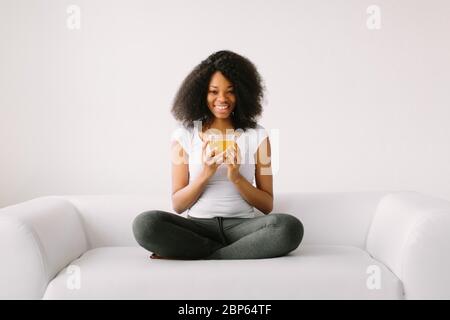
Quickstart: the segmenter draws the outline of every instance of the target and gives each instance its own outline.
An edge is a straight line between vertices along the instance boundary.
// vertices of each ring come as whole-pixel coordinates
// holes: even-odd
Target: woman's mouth
[[[230,105],[228,104],[216,104],[215,107],[216,110],[220,112],[225,112],[229,110],[230,109]]]

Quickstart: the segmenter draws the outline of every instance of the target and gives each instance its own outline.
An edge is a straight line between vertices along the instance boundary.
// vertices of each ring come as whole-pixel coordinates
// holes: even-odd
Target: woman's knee
[[[283,243],[283,246],[286,247],[287,251],[291,251],[297,248],[300,244],[303,238],[304,232],[304,228],[302,222],[296,217],[292,215],[288,214],[274,214],[274,218],[273,218],[275,226],[279,229],[281,238]]]
[[[148,238],[148,236],[154,232],[159,227],[157,226],[164,218],[163,212],[156,210],[149,210],[151,211],[146,211],[142,213],[135,217],[132,224],[133,233],[135,237],[138,242],[142,239]]]

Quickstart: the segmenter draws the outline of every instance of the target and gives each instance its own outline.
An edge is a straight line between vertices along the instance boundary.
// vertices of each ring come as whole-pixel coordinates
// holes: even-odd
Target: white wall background
[[[193,67],[215,50],[230,49],[246,56],[256,64],[265,80],[267,91],[264,115],[260,122],[267,130],[280,129],[279,170],[274,178],[275,192],[294,190],[305,192],[379,190],[415,190],[450,199],[450,2],[409,0],[287,1],[219,1],[69,0],[0,0],[0,207],[42,195],[170,192],[169,136],[175,124],[169,112],[172,100],[181,81]],[[369,16],[365,11],[373,3],[381,8],[381,30],[369,30],[365,24]],[[67,29],[67,6],[77,4],[81,10],[81,30]]]

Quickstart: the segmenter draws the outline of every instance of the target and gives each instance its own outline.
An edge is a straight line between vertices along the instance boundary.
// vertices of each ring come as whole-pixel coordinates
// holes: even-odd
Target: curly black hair
[[[171,111],[176,120],[182,123],[186,127],[191,129],[194,125],[194,121],[203,121],[207,126],[214,120],[214,116],[207,106],[207,96],[209,83],[212,76],[216,71],[220,71],[233,85],[236,98],[236,102],[234,112],[231,117],[232,123],[235,129],[240,129],[245,130],[249,128],[255,128],[257,124],[257,119],[263,112],[262,103],[264,96],[264,88],[262,79],[254,64],[248,59],[236,53],[226,50],[222,50],[212,54],[193,69],[187,77],[183,81],[174,99]]]

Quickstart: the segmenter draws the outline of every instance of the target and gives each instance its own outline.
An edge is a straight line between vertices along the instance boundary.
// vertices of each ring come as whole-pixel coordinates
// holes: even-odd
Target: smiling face
[[[212,75],[209,85],[207,99],[208,108],[213,114],[217,118],[221,119],[225,119],[229,117],[233,111],[235,107],[236,99],[234,91],[233,85],[219,70]]]

